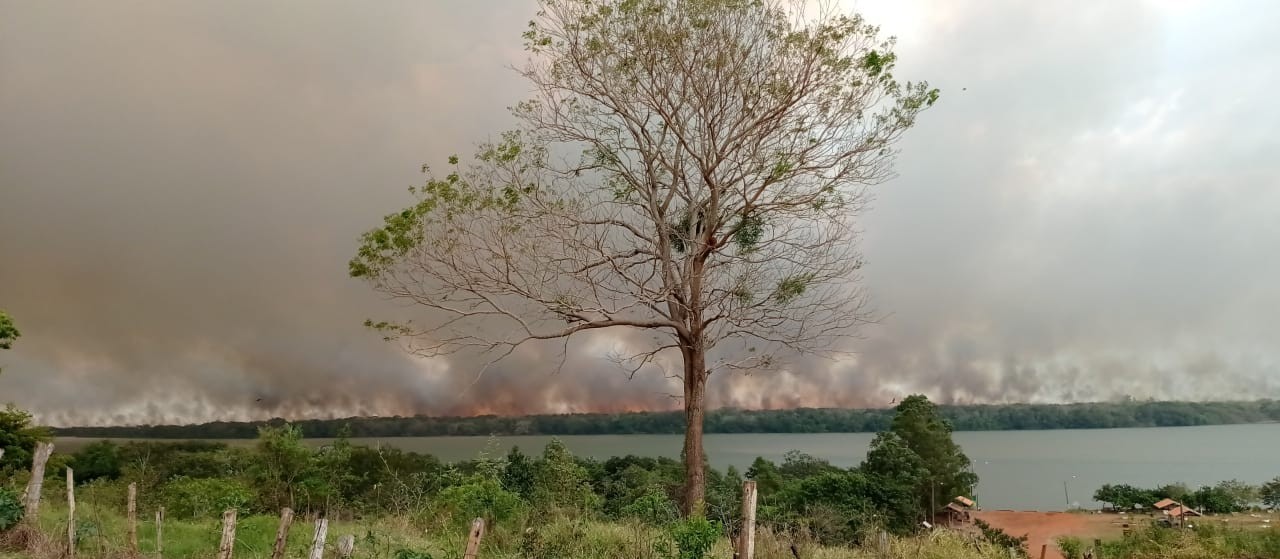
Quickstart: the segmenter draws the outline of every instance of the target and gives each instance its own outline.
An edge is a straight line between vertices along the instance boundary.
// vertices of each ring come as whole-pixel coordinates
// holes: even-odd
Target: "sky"
[[[630,379],[606,358],[619,339],[596,335],[577,342],[559,374],[546,348],[525,348],[477,378],[469,357],[416,359],[362,326],[363,320],[399,310],[345,273],[360,234],[413,200],[405,189],[424,180],[419,169],[470,149],[513,125],[506,108],[531,94],[512,67],[524,64],[520,35],[537,8],[532,0],[347,2],[135,1],[78,4],[0,0],[0,302],[24,333],[11,351],[0,352],[0,402],[12,401],[52,425],[162,423],[290,417],[610,411],[673,408],[678,388],[658,373]],[[915,391],[942,402],[1070,402],[1120,398],[1215,399],[1280,398],[1280,103],[1280,50],[1270,24],[1280,20],[1280,5],[1266,0],[1192,1],[851,0],[841,4],[898,37],[898,78],[930,81],[943,95],[900,143],[896,178],[875,188],[875,201],[862,220],[865,287],[885,319],[865,329],[845,360],[798,359],[780,372],[711,377],[712,405],[763,408],[802,406],[878,406]]]

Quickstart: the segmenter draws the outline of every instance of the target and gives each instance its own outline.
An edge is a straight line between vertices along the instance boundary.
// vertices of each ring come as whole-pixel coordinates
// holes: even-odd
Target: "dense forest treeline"
[[[939,411],[958,431],[1129,428],[1258,423],[1280,421],[1280,400],[1259,400],[1235,402],[1172,402],[1142,401],[1066,404],[951,405],[938,406]],[[344,428],[354,437],[427,436],[673,434],[683,433],[683,417],[679,411],[608,414],[569,414],[510,417],[492,416],[458,417],[366,417],[292,422],[310,437],[332,438]],[[877,432],[885,430],[893,418],[894,409],[860,409],[804,408],[785,410],[747,410],[724,408],[708,413],[705,428],[707,433],[790,433]],[[255,438],[260,427],[284,425],[285,419],[253,422],[217,422],[189,425],[160,425],[57,428],[53,432],[59,436],[194,439]]]

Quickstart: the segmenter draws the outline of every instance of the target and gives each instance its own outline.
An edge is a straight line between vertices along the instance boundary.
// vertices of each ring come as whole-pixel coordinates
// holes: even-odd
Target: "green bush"
[[[702,517],[693,517],[672,524],[667,533],[676,544],[676,554],[667,549],[668,557],[683,559],[703,559],[721,536],[722,530],[719,523]]]
[[[634,518],[651,525],[658,526],[664,526],[678,518],[678,513],[675,505],[667,495],[658,491],[651,491],[623,507],[621,511],[622,516]]]
[[[248,511],[250,503],[254,501],[253,491],[240,481],[233,479],[206,478],[202,479],[177,478],[164,485],[162,492],[162,499],[169,514],[182,518],[213,517],[230,508],[235,508],[243,512]]]
[[[541,460],[537,461],[533,469],[533,503],[538,507],[551,511],[578,511],[589,513],[599,508],[601,499],[594,492],[589,482],[589,476],[585,468],[576,462],[573,456],[559,439],[553,438],[545,447]]]
[[[524,504],[519,496],[502,488],[499,481],[491,479],[475,479],[471,482],[446,488],[437,497],[439,505],[449,512],[457,522],[465,522],[477,517],[483,518],[490,524],[507,520],[515,517]]]
[[[0,532],[7,530],[18,524],[22,519],[24,512],[21,502],[13,493],[4,488],[0,487]]]
[[[1084,544],[1079,538],[1063,536],[1057,539],[1056,542],[1059,549],[1066,559],[1079,559],[1083,558]]]
[[[1027,548],[1028,535],[1024,535],[1019,537],[1015,537],[998,528],[992,526],[980,519],[975,519],[973,524],[980,529],[984,540],[1002,549],[1009,548],[1016,549],[1020,557],[1028,557],[1029,555]]]
[[[88,541],[101,535],[101,531],[97,523],[90,520],[76,520],[75,539],[78,545],[82,542]]]

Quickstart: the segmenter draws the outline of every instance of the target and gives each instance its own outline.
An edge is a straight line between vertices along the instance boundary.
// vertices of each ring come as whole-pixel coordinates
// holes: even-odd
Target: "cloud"
[[[8,4],[0,32],[0,304],[16,318],[25,335],[3,359],[0,400],[14,400],[53,424],[392,414],[503,413],[671,408],[678,390],[656,370],[630,380],[605,357],[627,334],[582,339],[561,373],[553,374],[553,348],[531,348],[477,376],[475,359],[416,360],[359,326],[362,319],[399,311],[344,274],[358,234],[409,200],[403,189],[421,180],[415,169],[469,148],[510,124],[503,108],[526,96],[527,88],[507,66],[521,63],[519,35],[535,8],[530,2],[444,7],[428,4],[114,4],[110,7]],[[1280,397],[1280,328],[1271,315],[1280,305],[1280,141],[1273,133],[1280,111],[1268,97],[1280,83],[1268,27],[1280,10],[1267,2],[972,2],[862,0],[847,3],[900,38],[901,78],[928,78],[944,95],[901,145],[897,179],[881,187],[865,223],[866,285],[886,317],[844,361],[796,360],[783,372],[712,378],[715,404],[754,407],[883,404],[902,392],[921,391],[950,402],[1095,400],[1121,395],[1188,398]]]

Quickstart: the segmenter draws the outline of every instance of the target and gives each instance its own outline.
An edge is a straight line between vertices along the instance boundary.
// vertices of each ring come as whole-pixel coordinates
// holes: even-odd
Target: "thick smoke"
[[[0,401],[13,401],[57,425],[359,415],[517,413],[677,408],[679,387],[654,369],[630,379],[606,357],[632,335],[598,335],[577,341],[559,374],[555,347],[531,347],[479,374],[475,358],[416,360],[359,326],[364,319],[403,312],[344,274],[358,234],[406,203],[420,163],[437,163],[510,125],[503,108],[524,97],[528,88],[506,66],[522,63],[519,34],[536,7],[531,2],[456,4],[264,4],[248,2],[75,5],[4,2],[0,25],[0,301],[25,334],[12,351],[1,353]],[[928,78],[944,95],[902,144],[898,178],[882,188],[865,222],[866,284],[885,317],[839,361],[797,357],[783,371],[712,378],[712,404],[749,407],[878,406],[914,390],[948,402],[1069,401],[1118,397],[1213,398],[1280,397],[1280,179],[1277,105],[1269,97],[1280,85],[1270,28],[1280,8],[1262,0],[1220,4],[1131,1],[1098,4],[864,0],[849,4],[900,37],[900,78]]]

